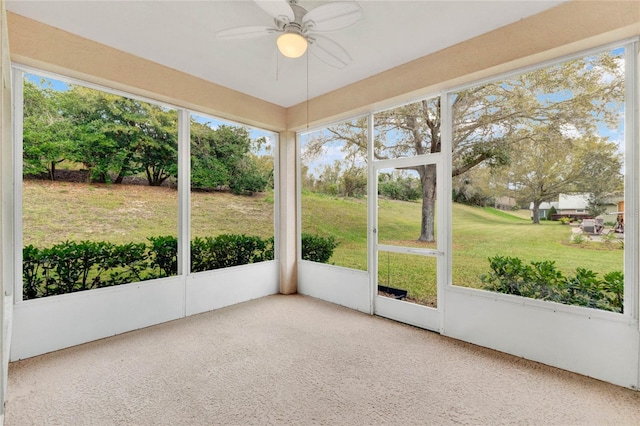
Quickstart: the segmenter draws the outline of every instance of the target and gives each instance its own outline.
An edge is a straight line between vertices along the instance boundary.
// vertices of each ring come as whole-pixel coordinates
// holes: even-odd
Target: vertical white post
[[[274,216],[273,225],[273,247],[274,255],[273,259],[278,262],[280,258],[280,237],[279,233],[281,216],[280,218],[280,198],[282,194],[280,192],[280,153],[279,148],[280,142],[278,133],[274,132],[273,135],[272,151],[273,163],[273,196],[274,194],[273,211]]]
[[[637,319],[640,314],[640,272],[638,264],[640,257],[640,193],[640,169],[640,150],[638,146],[640,142],[640,84],[639,80],[640,44],[637,40],[625,45],[625,83],[626,87],[625,98],[625,123],[624,146],[625,182],[624,199],[625,203],[624,212],[624,229],[625,239],[624,268],[625,274],[623,312]],[[638,348],[637,361],[639,366],[636,381],[636,388],[640,388],[640,348]]]
[[[2,189],[3,229],[4,233],[2,241],[6,248],[3,252],[3,260],[5,269],[3,273],[3,280],[6,279],[4,286],[5,293],[10,292],[14,297],[16,302],[23,300],[23,283],[21,278],[22,264],[22,252],[21,248],[23,240],[22,217],[22,178],[23,168],[22,161],[23,139],[23,86],[24,72],[13,69],[13,143],[3,141],[2,151],[3,155],[2,163],[3,185]]]
[[[369,113],[367,119],[367,164],[368,176],[367,195],[368,201],[367,205],[368,211],[368,224],[367,228],[368,232],[367,245],[367,267],[369,275],[369,298],[370,304],[369,309],[371,314],[375,314],[375,299],[377,294],[378,274],[377,250],[378,234],[377,230],[378,226],[378,199],[377,170],[374,166],[374,152],[375,122],[374,113]]]
[[[182,276],[185,290],[183,308],[183,316],[186,316],[186,276],[190,274],[190,164],[190,112],[181,108],[178,112],[178,250],[177,259],[178,267],[177,274]]]
[[[639,52],[638,42],[633,42],[625,46],[625,82],[626,86],[625,101],[625,159],[625,206],[624,211],[625,237],[625,281],[623,309],[624,313],[632,315],[637,318],[640,301],[640,292],[638,288],[638,281],[640,277],[638,266],[638,261],[640,257],[639,238],[640,202],[638,192],[640,188],[638,183],[640,162],[640,151],[637,145],[640,141],[639,128],[638,83],[637,84],[638,74],[637,64]]]
[[[441,156],[442,160],[439,164],[439,169],[437,189],[438,205],[438,251],[445,254],[438,258],[437,276],[437,306],[440,318],[439,325],[440,334],[445,332],[444,313],[446,306],[446,292],[452,281],[451,273],[452,269],[452,146],[452,94],[446,93],[440,96],[441,124],[440,128],[441,146]]]
[[[0,309],[0,349],[2,364],[0,378],[0,425],[4,421],[4,416],[7,387],[13,300],[12,296],[14,291],[14,269],[13,254],[17,250],[14,243],[13,223],[14,209],[13,199],[14,195],[13,184],[13,168],[14,156],[13,149],[12,90],[11,73],[6,15],[4,0],[0,4],[0,73],[2,80],[0,87],[0,100],[1,104],[0,121],[0,164],[2,168],[0,175],[1,208],[0,213]],[[22,108],[21,96],[18,105]],[[22,84],[21,72],[19,77]]]
[[[297,212],[299,189],[297,184],[296,133],[287,131],[279,133],[278,154],[278,165],[279,169],[278,178],[278,188],[277,201],[279,205],[278,212],[278,221],[276,229],[278,253],[275,257],[279,259],[280,271],[280,294],[292,294],[297,292],[298,226]]]

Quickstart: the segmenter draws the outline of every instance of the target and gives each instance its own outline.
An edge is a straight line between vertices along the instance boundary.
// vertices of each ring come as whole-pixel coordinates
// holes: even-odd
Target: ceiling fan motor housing
[[[353,25],[363,17],[362,9],[356,2],[347,0],[330,2],[316,7],[309,12],[304,8],[298,5],[296,0],[253,0],[274,19],[275,26],[265,26],[259,25],[239,27],[220,31],[215,34],[220,38],[227,39],[241,39],[267,36],[276,33],[282,33],[275,39],[280,52],[285,56],[291,58],[297,58],[304,54],[308,46],[310,52],[321,61],[336,68],[342,68],[350,63],[352,59],[348,52],[339,44],[330,38],[318,33],[337,31]]]
[[[281,20],[274,18],[276,26],[283,31],[289,33],[295,33],[300,35],[305,36],[308,29],[309,23],[303,24],[302,19],[307,14],[307,10],[296,4],[295,1],[291,1],[290,4],[291,8],[294,13],[294,21],[289,21],[289,19]]]

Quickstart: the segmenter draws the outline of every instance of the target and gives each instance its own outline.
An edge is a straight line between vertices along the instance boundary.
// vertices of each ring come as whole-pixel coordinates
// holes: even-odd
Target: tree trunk
[[[121,167],[118,173],[118,174],[113,182],[115,184],[122,184],[123,180],[126,175],[126,169],[123,165],[123,167]]]
[[[50,165],[49,176],[51,181],[55,181],[56,163],[55,161],[51,161]]]
[[[436,165],[431,164],[419,167],[418,170],[422,185],[422,208],[421,231],[419,241],[428,242],[435,242],[435,213],[436,191]]]
[[[163,169],[158,170],[154,168],[149,168],[148,165],[145,169],[146,175],[148,182],[148,186],[161,186],[165,179],[167,178],[163,176]]]
[[[149,167],[147,166],[145,166],[145,170],[146,176],[148,183],[149,186],[154,186],[154,180],[152,176],[152,173]]]
[[[539,209],[541,202],[542,201],[533,201],[533,207],[532,211],[533,221],[534,224],[540,224],[539,215]]]

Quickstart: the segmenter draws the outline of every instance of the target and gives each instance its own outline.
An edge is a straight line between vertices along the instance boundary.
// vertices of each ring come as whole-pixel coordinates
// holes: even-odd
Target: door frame
[[[368,203],[370,230],[369,247],[369,270],[372,312],[377,315],[409,324],[422,328],[442,333],[443,327],[443,317],[444,289],[447,282],[447,266],[450,262],[449,235],[446,218],[450,207],[451,200],[446,191],[450,184],[446,184],[444,169],[446,168],[443,154],[438,153],[385,160],[374,160],[372,143],[369,150],[369,174]],[[438,184],[436,188],[436,227],[437,231],[436,250],[399,246],[392,247],[379,244],[378,239],[378,172],[383,169],[431,164],[436,165],[436,177]],[[378,295],[378,253],[388,251],[432,257],[436,259],[437,282],[437,307],[435,308],[390,298]],[[374,132],[373,123],[370,123],[370,139]],[[373,113],[370,120],[373,121]]]

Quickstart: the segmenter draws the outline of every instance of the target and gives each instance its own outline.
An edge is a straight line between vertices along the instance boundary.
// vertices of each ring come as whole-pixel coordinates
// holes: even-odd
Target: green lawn
[[[109,241],[115,243],[144,242],[148,236],[177,235],[177,193],[174,189],[142,186],[116,185],[89,185],[81,183],[26,181],[23,188],[24,244],[46,247],[65,240]],[[623,253],[619,244],[595,243],[580,245],[570,243],[571,228],[552,221],[534,225],[528,218],[528,211],[510,212],[453,204],[453,284],[478,287],[480,275],[488,272],[488,258],[495,255],[519,257],[527,261],[555,260],[560,270],[566,274],[581,266],[601,274],[622,269]],[[334,264],[363,270],[367,268],[366,249],[367,210],[366,199],[344,199],[318,194],[304,193],[302,201],[302,232],[335,237],[340,243],[331,260]],[[249,197],[220,193],[191,192],[192,237],[234,233],[267,237],[273,235],[273,193]],[[429,305],[435,305],[436,259],[407,254],[379,253],[379,282],[408,290],[411,299]],[[417,202],[406,202],[379,199],[379,241],[384,244],[431,248],[436,245],[418,242],[421,204]]]
[[[516,257],[529,261],[554,260],[561,271],[566,274],[572,273],[578,267],[590,269],[600,274],[623,269],[623,251],[620,244],[590,243],[579,245],[570,243],[571,227],[562,225],[558,222],[544,222],[538,225],[531,223],[528,211],[506,212],[490,208],[474,207],[453,203],[453,284],[462,286],[481,287],[480,276],[488,272],[488,258],[496,255]],[[335,236],[340,243],[331,261],[338,265],[366,270],[366,200],[347,200],[316,194],[303,194],[302,215],[303,231]],[[379,282],[408,290],[410,299],[434,307],[436,295],[436,263],[433,259],[407,254],[379,253]],[[418,242],[421,204],[417,202],[406,202],[380,199],[378,211],[379,217],[379,243],[384,244],[431,248],[436,245]]]

